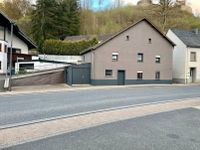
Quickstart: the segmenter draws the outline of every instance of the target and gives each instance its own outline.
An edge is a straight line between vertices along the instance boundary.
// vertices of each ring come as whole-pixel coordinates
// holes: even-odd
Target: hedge
[[[90,40],[73,41],[65,41],[50,39],[45,41],[43,46],[44,52],[45,54],[60,55],[80,55],[80,51],[81,52],[86,49],[95,45],[99,42],[98,41],[96,38],[94,38]]]

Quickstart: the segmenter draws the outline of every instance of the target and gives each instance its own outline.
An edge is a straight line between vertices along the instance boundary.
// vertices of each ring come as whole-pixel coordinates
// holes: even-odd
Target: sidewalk
[[[119,85],[105,86],[95,86],[87,84],[79,85],[81,84],[77,85],[70,86],[66,84],[57,84],[53,85],[46,85],[28,86],[20,86],[12,87],[12,91],[10,92],[11,91],[4,92],[0,92],[0,95],[7,95],[20,94],[37,93],[55,92],[66,91],[72,91],[85,90],[89,90],[106,89],[123,88],[131,88],[148,87],[158,88],[161,87],[172,87],[189,86],[199,86],[199,84],[193,84],[189,85],[181,84],[145,84],[131,85],[117,86]]]

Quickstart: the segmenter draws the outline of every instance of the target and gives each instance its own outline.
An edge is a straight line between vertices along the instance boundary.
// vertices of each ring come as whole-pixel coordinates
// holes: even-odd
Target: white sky
[[[193,11],[196,12],[200,12],[200,0],[187,0],[187,4],[192,7]],[[124,4],[135,4],[133,5],[138,4],[136,3],[140,0],[122,0]],[[153,0],[155,2],[159,0]]]

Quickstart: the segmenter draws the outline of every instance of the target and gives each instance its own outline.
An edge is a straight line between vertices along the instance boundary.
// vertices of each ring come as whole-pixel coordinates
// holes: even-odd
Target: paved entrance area
[[[200,110],[193,108],[188,108],[186,109],[176,110],[174,111],[161,113],[153,115],[132,119],[99,126],[78,131],[64,134],[32,142],[8,148],[6,149],[13,150],[77,150],[132,150],[130,149],[139,150],[200,150]]]

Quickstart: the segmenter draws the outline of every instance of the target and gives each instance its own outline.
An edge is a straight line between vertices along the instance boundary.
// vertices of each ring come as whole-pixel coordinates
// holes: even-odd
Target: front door
[[[193,83],[196,81],[196,68],[190,68],[190,82]]]
[[[125,83],[125,71],[123,70],[118,70],[118,85],[124,85]]]

